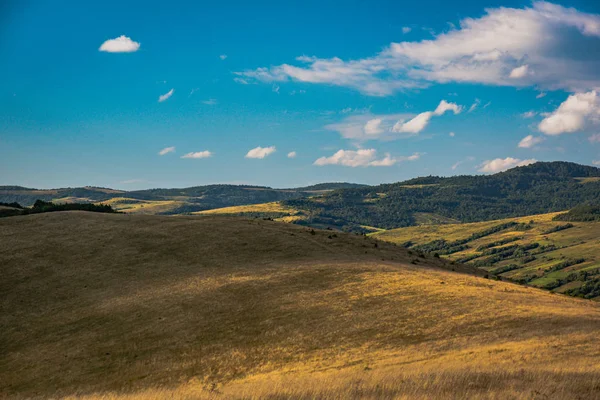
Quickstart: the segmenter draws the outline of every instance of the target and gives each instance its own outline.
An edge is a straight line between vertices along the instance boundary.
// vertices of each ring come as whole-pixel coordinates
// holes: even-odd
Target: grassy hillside
[[[389,398],[593,398],[599,389],[600,373],[597,333],[600,329],[600,309],[597,303],[457,272],[441,259],[417,257],[399,246],[356,235],[315,230],[290,224],[216,216],[171,218],[156,216],[67,212],[0,219],[0,345],[0,398],[16,398],[77,396],[86,399],[112,399]]]
[[[443,257],[470,264],[512,280],[587,298],[600,298],[600,221],[576,222],[562,222],[562,212],[524,217],[475,223],[412,227],[391,230],[373,234],[379,239],[401,244],[412,249],[438,253]],[[491,233],[481,237],[486,231]],[[502,228],[492,232],[495,227]]]

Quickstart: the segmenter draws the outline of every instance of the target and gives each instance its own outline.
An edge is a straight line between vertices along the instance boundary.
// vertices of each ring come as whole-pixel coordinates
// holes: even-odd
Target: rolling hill
[[[421,224],[423,214],[432,220],[444,221],[474,222],[547,213],[567,210],[583,203],[600,204],[600,168],[565,162],[539,162],[492,175],[418,178],[403,182],[355,189],[338,190],[320,197],[287,200],[281,204],[306,214],[305,223],[310,225],[329,226],[345,230],[365,232],[364,225],[384,230]]]
[[[600,306],[595,302],[572,298],[506,282],[484,279],[474,267],[457,265],[368,237],[263,220],[215,216],[197,217],[189,216],[173,217],[75,212],[58,212],[0,219],[0,348],[0,398],[160,399],[341,398],[512,398],[593,398],[600,388],[600,372],[597,333],[600,328]]]
[[[373,236],[379,239],[402,245],[415,251],[435,253],[445,258],[477,267],[506,279],[580,297],[600,299],[600,221],[577,221],[565,222],[561,220],[562,212],[475,223],[420,226],[403,228],[374,233]]]
[[[211,185],[172,189],[152,189],[132,191],[127,191],[87,186],[81,188],[35,189],[18,186],[0,186],[0,202],[10,203],[17,202],[24,206],[30,206],[37,200],[50,201],[57,203],[101,203],[113,206],[116,210],[129,213],[173,215],[224,207],[253,204],[301,198],[323,194],[333,190],[348,188],[366,187],[366,185],[347,183],[324,183],[307,187],[286,189],[274,189],[269,187],[241,185]]]

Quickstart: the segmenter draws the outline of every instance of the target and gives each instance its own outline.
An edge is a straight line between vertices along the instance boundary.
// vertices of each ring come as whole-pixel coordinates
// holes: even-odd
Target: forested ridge
[[[431,213],[465,222],[474,222],[568,210],[580,204],[600,204],[600,180],[592,179],[600,176],[600,169],[567,162],[539,162],[492,175],[444,177],[429,176],[396,183],[362,188],[338,190],[318,198],[295,199],[283,202],[284,204],[306,212],[311,216],[305,223],[334,225],[347,230],[361,230],[362,225],[388,229],[415,225],[415,213]]]

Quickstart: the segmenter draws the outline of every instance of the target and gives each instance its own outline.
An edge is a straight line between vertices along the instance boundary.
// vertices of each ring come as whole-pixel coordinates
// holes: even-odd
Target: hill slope
[[[462,222],[474,222],[568,210],[581,203],[600,204],[600,169],[566,162],[538,163],[513,169],[492,175],[418,178],[403,182],[370,187],[337,191],[318,198],[298,199],[285,201],[283,205],[307,213],[307,224],[320,224],[350,230],[363,230],[361,226],[390,229],[420,224],[419,216],[425,213],[437,220],[452,219]]]
[[[429,266],[445,266],[442,260],[410,256],[405,249],[360,236],[321,231],[276,222],[219,217],[161,217],[68,212],[0,219],[0,307],[0,396],[9,398],[77,395],[84,398],[345,398],[409,397],[414,398],[590,398],[598,390],[600,350],[595,342],[600,325],[600,308],[594,303]]]
[[[553,213],[518,218],[463,224],[452,224],[440,226],[423,226],[402,228],[375,233],[375,238],[403,245],[409,248],[438,254],[449,259],[470,264],[508,279],[576,296],[600,299],[600,221],[578,221],[564,222],[558,219],[564,214],[560,213]]]

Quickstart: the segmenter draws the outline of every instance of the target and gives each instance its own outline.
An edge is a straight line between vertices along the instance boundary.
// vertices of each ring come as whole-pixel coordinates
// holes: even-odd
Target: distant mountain
[[[366,186],[352,183],[324,183],[301,188],[279,189],[263,186],[239,185],[211,185],[182,188],[166,189],[162,188],[131,191],[125,191],[106,188],[91,187],[48,189],[37,189],[18,186],[0,186],[0,202],[9,203],[17,202],[25,206],[31,206],[36,200],[51,201],[56,203],[67,202],[93,203],[102,202],[113,202],[116,198],[120,199],[120,203],[136,201],[141,202],[170,202],[171,207],[162,207],[160,214],[178,214],[224,207],[271,202],[302,198],[312,196],[317,192],[324,192],[342,188],[357,188]]]
[[[344,182],[335,182],[331,183],[322,183],[309,186],[301,187],[292,189],[292,190],[303,191],[327,191],[343,189],[347,189],[362,188],[369,187],[369,185]]]
[[[348,230],[362,230],[364,226],[388,229],[416,225],[416,213],[427,213],[464,222],[473,222],[567,210],[581,204],[600,204],[600,169],[568,162],[540,162],[491,175],[440,177],[429,176],[397,183],[361,188],[339,190],[322,196],[318,201],[309,198],[288,200],[282,204],[302,211],[309,216],[303,223],[321,226],[326,225]]]

